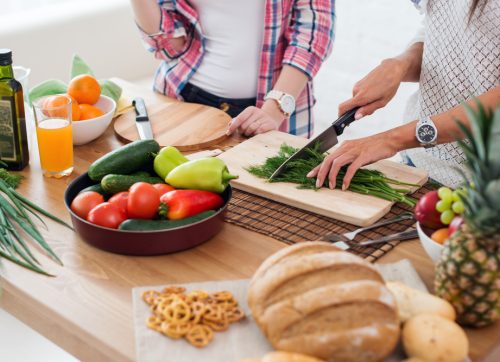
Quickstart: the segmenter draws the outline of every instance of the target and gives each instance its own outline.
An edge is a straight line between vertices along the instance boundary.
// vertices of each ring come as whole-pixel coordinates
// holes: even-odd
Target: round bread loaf
[[[467,357],[469,344],[466,334],[459,325],[452,321],[439,315],[434,314],[423,313],[410,318],[404,325],[402,335],[403,346],[408,356],[421,359],[426,361],[447,362],[461,362]]]
[[[254,275],[250,284],[248,296],[248,304],[257,323],[274,347],[279,350],[301,353],[328,361],[377,361],[382,360],[391,353],[397,343],[400,332],[395,298],[385,286],[383,278],[371,264],[352,254],[340,251],[329,243],[319,242],[305,242],[283,249],[266,259]]]

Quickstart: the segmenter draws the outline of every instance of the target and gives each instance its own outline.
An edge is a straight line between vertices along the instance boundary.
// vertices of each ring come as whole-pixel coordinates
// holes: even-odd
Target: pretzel
[[[196,325],[190,329],[187,333],[185,337],[191,344],[198,348],[205,347],[213,338],[213,331],[209,327],[202,325]]]
[[[173,339],[178,339],[184,337],[192,328],[192,324],[188,323],[183,324],[175,323],[171,323],[163,322],[160,327],[160,331],[164,334]]]
[[[144,302],[149,305],[152,315],[145,321],[148,327],[173,339],[184,338],[194,346],[200,348],[208,345],[213,338],[214,331],[221,332],[227,329],[231,323],[241,320],[245,317],[244,312],[238,307],[238,303],[229,291],[222,291],[211,294],[203,290],[196,290],[186,293],[185,287],[173,286],[165,287],[161,292],[152,290],[145,291],[141,296]]]
[[[177,301],[166,306],[162,314],[165,318],[167,322],[172,323],[180,324],[184,324],[188,322],[192,315],[190,306],[186,302],[182,301]]]

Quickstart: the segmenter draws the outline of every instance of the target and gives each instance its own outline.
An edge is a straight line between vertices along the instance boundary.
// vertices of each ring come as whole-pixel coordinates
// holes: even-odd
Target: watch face
[[[293,97],[289,95],[284,95],[281,99],[281,107],[284,112],[288,114],[290,114],[294,112],[295,110],[295,101]]]
[[[436,137],[436,132],[435,128],[428,124],[424,124],[418,128],[418,138],[421,143],[430,143],[434,141]]]

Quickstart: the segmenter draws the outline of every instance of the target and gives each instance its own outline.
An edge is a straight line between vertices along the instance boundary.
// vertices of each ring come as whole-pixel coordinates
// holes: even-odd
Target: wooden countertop
[[[58,276],[52,278],[46,277],[30,272],[4,260],[0,271],[1,307],[81,360],[86,361],[129,361],[135,359],[131,288],[139,286],[214,280],[249,278],[265,258],[286,245],[268,237],[226,223],[220,233],[210,241],[194,249],[170,255],[151,257],[132,257],[113,254],[96,249],[88,245],[73,232],[47,220],[48,230],[42,231],[49,243],[64,263],[64,268],[41,256],[44,268]],[[69,223],[70,219],[63,202],[64,190],[71,180],[85,171],[91,162],[110,150],[121,145],[110,126],[104,136],[89,144],[75,148],[75,172],[68,178],[58,180],[43,178],[41,171],[33,133],[31,133],[31,164],[22,172],[25,178],[19,190],[25,196]],[[467,330],[471,345],[470,356],[475,360],[500,361],[499,339],[500,333],[500,323],[490,327],[476,330]],[[428,287],[432,288],[433,266],[417,240],[402,243],[378,262],[391,262],[404,258],[409,258]],[[128,92],[145,97],[155,97],[150,91],[116,79]],[[235,137],[218,146],[222,148],[239,142]]]

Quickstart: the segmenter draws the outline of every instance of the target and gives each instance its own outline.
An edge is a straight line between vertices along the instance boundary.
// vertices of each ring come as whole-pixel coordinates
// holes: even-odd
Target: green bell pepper
[[[172,146],[168,146],[162,148],[155,158],[153,163],[154,169],[158,176],[164,180],[171,171],[178,166],[189,161],[179,150]]]
[[[226,188],[230,180],[238,178],[238,176],[230,174],[227,167],[224,162],[220,159],[212,157],[206,157],[189,161],[178,166],[169,173],[165,180],[167,183],[176,188],[211,191],[212,192],[222,193]]]

